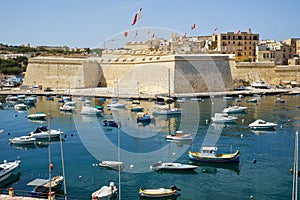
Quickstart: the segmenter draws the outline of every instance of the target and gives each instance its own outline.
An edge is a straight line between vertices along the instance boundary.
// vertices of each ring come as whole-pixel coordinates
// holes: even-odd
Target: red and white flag
[[[138,12],[135,14],[132,24],[133,27],[140,18],[141,18],[142,12],[142,8],[140,8]]]
[[[214,37],[217,33],[217,29],[219,28],[215,28],[213,34]]]
[[[155,33],[152,34],[152,39],[155,39]]]
[[[194,24],[191,26],[191,30],[194,30],[196,28],[196,24]]]
[[[241,31],[239,29],[236,34],[241,34]]]

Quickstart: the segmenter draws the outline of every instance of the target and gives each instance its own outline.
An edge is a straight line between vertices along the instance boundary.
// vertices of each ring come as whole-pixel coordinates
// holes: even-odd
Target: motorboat
[[[164,197],[168,197],[175,196],[178,190],[179,191],[181,190],[176,187],[174,185],[169,188],[160,188],[148,189],[144,189],[140,188],[139,191],[140,198],[141,197],[158,198]]]
[[[104,120],[103,122],[103,126],[108,127],[118,127],[118,126],[117,122],[116,122],[112,120]]]
[[[34,143],[36,140],[37,139],[30,136],[22,136],[20,137],[16,137],[9,139],[9,143],[11,144],[26,145],[30,144],[34,144]]]
[[[14,105],[14,109],[17,110],[21,111],[22,110],[27,110],[27,105],[23,103],[19,103],[19,104]]]
[[[229,106],[230,107],[224,109],[223,112],[224,113],[230,114],[241,113],[245,112],[247,109],[247,107],[238,106],[234,105],[233,105]]]
[[[109,186],[103,186],[98,190],[92,193],[92,199],[114,199],[116,197],[117,193],[117,189],[115,185],[114,186],[114,182],[110,182]]]
[[[187,99],[185,98],[179,98],[176,100],[178,103],[182,103],[186,102]]]
[[[132,104],[131,107],[131,112],[143,112],[144,110],[145,109],[137,104]]]
[[[251,85],[253,88],[266,89],[269,87],[262,81],[254,81],[256,82],[252,82]]]
[[[258,99],[256,98],[252,98],[245,101],[248,103],[257,103]]]
[[[230,123],[235,122],[236,119],[237,121],[237,117],[233,116],[230,116],[226,113],[216,113],[213,115],[215,116],[210,119],[215,123]]]
[[[225,96],[224,95],[223,100],[228,101],[234,100],[233,99],[233,97],[229,96]]]
[[[217,151],[217,147],[213,146],[202,146],[200,152],[197,152],[189,151],[189,159],[195,161],[210,163],[234,163],[239,162],[239,157],[240,151],[238,150],[234,153],[225,154],[223,153],[218,154]]]
[[[166,136],[166,139],[169,140],[177,140],[181,141],[188,140],[192,140],[192,134],[184,134],[183,131],[176,131],[175,134],[171,134]]]
[[[275,103],[285,103],[285,100],[280,98],[281,97],[277,97],[275,100]]]
[[[189,100],[194,101],[203,101],[203,99],[199,97],[200,98],[192,98]]]
[[[125,108],[127,104],[123,104],[118,102],[114,102],[116,103],[109,104],[106,106],[110,109],[111,108]]]
[[[87,106],[83,106],[81,111],[80,114],[83,115],[100,115],[102,112],[102,110],[100,110],[94,107]]]
[[[60,106],[60,111],[65,111],[72,112],[76,110],[76,102],[68,101],[61,107]]]
[[[257,120],[249,124],[249,128],[257,130],[257,129],[261,130],[262,129],[274,129],[277,125],[277,124],[269,122],[267,122],[261,119],[257,119]]]
[[[35,113],[37,114],[31,114],[27,116],[28,119],[33,120],[45,120],[46,116],[46,114],[39,112]]]
[[[195,170],[198,166],[186,164],[177,163],[163,162],[160,161],[155,164],[151,166],[150,167],[151,170]]]
[[[138,112],[137,115],[137,122],[150,122],[151,120],[150,114],[149,116],[148,113]]]
[[[119,168],[122,169],[124,168],[123,162],[115,161],[100,161],[99,166],[102,167],[109,168],[117,170],[119,170]]]
[[[29,135],[30,136],[37,139],[48,139],[49,137],[52,138],[56,138],[60,136],[60,135],[64,133],[63,132],[59,130],[55,130],[53,129],[49,130],[47,126],[41,126],[37,127],[35,131],[30,132]]]
[[[5,159],[4,161],[1,165],[0,163],[0,183],[4,181],[9,178],[11,174],[15,169],[19,167],[20,163],[20,161],[18,160],[11,162],[7,162]]]
[[[51,191],[56,192],[56,193],[61,190],[61,186],[64,179],[64,177],[62,176],[55,176],[50,179],[36,179],[28,183],[27,185],[35,186],[33,190],[33,191],[30,192],[30,195],[36,197],[47,197],[51,187]]]
[[[177,108],[162,108],[160,109],[154,110],[152,114],[155,115],[181,115],[181,110]]]

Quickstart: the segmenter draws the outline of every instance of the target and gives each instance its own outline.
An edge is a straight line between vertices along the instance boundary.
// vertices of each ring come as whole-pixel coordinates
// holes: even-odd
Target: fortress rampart
[[[251,81],[262,80],[269,84],[278,85],[284,80],[295,80],[299,83],[299,75],[298,77],[299,66],[276,66],[273,62],[245,63],[234,62],[234,58],[229,55],[219,54],[172,54],[160,52],[152,53],[140,51],[116,50],[108,50],[103,53],[102,57],[98,58],[65,58],[39,57],[30,59],[24,81],[24,85],[30,86],[35,85],[41,85],[43,89],[49,88],[54,89],[82,88],[103,87],[114,88],[115,92],[131,94],[146,93],[158,94],[159,93],[167,93],[169,88],[169,77],[170,79],[170,89],[171,93],[188,93],[214,91],[232,90],[234,86],[233,82],[240,79],[251,82]]]

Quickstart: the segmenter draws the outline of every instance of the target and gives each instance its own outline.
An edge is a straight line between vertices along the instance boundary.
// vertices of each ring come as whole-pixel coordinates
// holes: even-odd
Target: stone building
[[[262,41],[258,46],[257,44],[256,51],[257,57],[256,61],[260,62],[261,61],[271,61],[278,65],[286,65],[288,64],[288,60],[294,58],[295,56],[295,48],[292,46],[288,44],[283,42],[267,41]]]
[[[224,33],[220,34],[217,35],[217,51],[221,52],[223,54],[235,54],[235,60],[239,62],[242,62],[247,60],[252,61],[254,62],[256,58],[256,46],[259,42],[259,34],[253,34],[250,28],[247,32],[242,32],[238,31],[237,33],[231,32]]]

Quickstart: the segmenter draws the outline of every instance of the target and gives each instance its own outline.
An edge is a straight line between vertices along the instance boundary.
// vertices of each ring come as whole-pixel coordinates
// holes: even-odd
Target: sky
[[[249,1],[243,0],[236,1],[232,0],[215,0],[213,1],[203,0],[95,0],[1,0],[0,7],[0,43],[11,45],[18,45],[29,44],[32,46],[38,46],[42,45],[55,46],[83,47],[96,48],[101,46],[106,41],[115,36],[121,37],[125,31],[129,30],[131,34],[135,33],[137,29],[148,29],[148,27],[156,27],[184,34],[188,36],[199,35],[211,35],[217,27],[217,33],[236,32],[239,30],[245,33],[250,27],[253,33],[260,33],[260,40],[265,39],[272,39],[279,41],[289,38],[300,38],[300,20],[298,16],[300,5],[300,0],[294,0],[277,1],[265,0],[253,0]],[[142,7],[142,16],[134,26],[131,25],[135,14]],[[196,24],[196,29],[191,30],[192,24]]]

